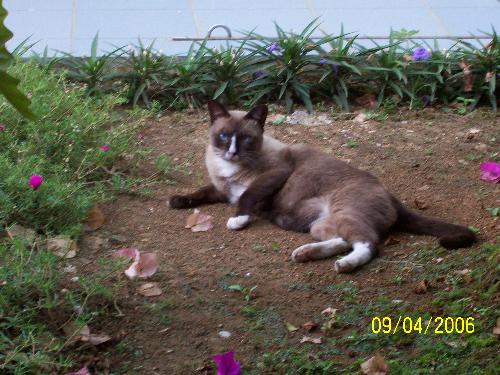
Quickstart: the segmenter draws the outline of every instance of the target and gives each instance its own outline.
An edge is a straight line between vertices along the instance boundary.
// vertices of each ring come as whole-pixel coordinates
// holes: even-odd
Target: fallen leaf
[[[458,270],[454,272],[456,274],[462,276],[463,280],[469,283],[472,281],[471,270],[469,269],[465,269],[461,270]]]
[[[143,284],[137,289],[140,294],[144,296],[149,297],[158,296],[162,294],[162,292],[157,283],[147,283]]]
[[[61,235],[59,236],[47,239],[46,244],[47,250],[51,252],[60,257],[68,259],[73,258],[76,256],[78,249],[76,242],[69,237],[70,236]]]
[[[87,218],[85,222],[84,223],[84,228],[87,230],[91,231],[96,230],[101,227],[104,223],[105,221],[105,217],[103,213],[99,207],[97,206],[92,206],[94,207],[90,208],[87,214]]]
[[[303,336],[303,337],[300,341],[300,343],[303,343],[307,342],[315,344],[322,344],[322,339],[321,337],[317,337]]]
[[[375,95],[373,94],[365,94],[355,99],[356,103],[360,105],[361,106],[371,108],[376,108],[377,104],[377,99]]]
[[[460,68],[462,68],[463,74],[464,88],[464,92],[471,92],[473,89],[474,77],[471,69],[472,65],[468,64],[463,61],[462,60],[459,64]]]
[[[93,345],[96,346],[111,340],[111,336],[104,334],[91,334],[87,336],[82,336],[81,341],[86,342],[88,342]]]
[[[354,119],[355,122],[359,123],[363,123],[367,121],[368,120],[368,116],[364,113],[359,113]]]
[[[131,279],[140,278],[146,278],[152,276],[157,270],[157,255],[154,253],[141,253],[138,249],[132,248],[126,248],[116,251],[113,255],[113,257],[128,257],[134,260],[131,266],[123,272]]]
[[[11,240],[12,240],[16,237],[20,237],[26,239],[26,241],[31,243],[35,240],[36,236],[36,232],[32,229],[27,228],[23,227],[20,225],[15,224],[5,231],[7,237]]]
[[[88,367],[84,367],[79,370],[75,372],[66,373],[65,375],[91,375],[91,374],[87,368]]]
[[[297,331],[299,328],[288,322],[286,322],[286,327],[288,331],[293,332]]]
[[[496,183],[500,182],[500,164],[495,162],[485,162],[480,164],[481,175],[481,179],[492,183]]]
[[[334,309],[330,307],[329,307],[325,309],[320,313],[324,315],[329,315],[330,317],[334,317],[336,315],[337,309]]]
[[[496,323],[496,327],[493,328],[493,334],[498,335],[500,335],[500,317],[498,317]]]
[[[72,340],[75,341],[87,342],[95,346],[99,345],[112,339],[110,336],[105,334],[92,334],[88,325],[85,325],[79,329],[77,328],[75,322],[71,322],[63,326],[63,331],[67,336],[72,337]]]
[[[310,321],[305,323],[301,326],[308,332],[310,332],[312,331],[318,327],[318,323],[317,323]]]
[[[424,294],[427,292],[429,284],[427,280],[422,280],[415,286],[414,291],[417,294]]]
[[[364,375],[385,375],[389,372],[389,367],[386,363],[383,357],[377,354],[361,364],[361,369]]]
[[[389,236],[384,243],[385,246],[392,246],[400,243],[400,240],[399,240],[393,236]]]
[[[185,228],[189,229],[193,232],[207,231],[213,229],[214,226],[213,221],[213,216],[203,213],[196,208],[193,213],[187,218]]]
[[[428,206],[426,202],[418,198],[415,198],[414,201],[415,206],[417,209],[424,210],[428,208]]]

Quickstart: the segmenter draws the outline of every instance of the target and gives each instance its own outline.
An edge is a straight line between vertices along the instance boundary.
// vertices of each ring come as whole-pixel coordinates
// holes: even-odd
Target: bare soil
[[[245,369],[254,369],[256,359],[264,353],[290,346],[299,346],[300,339],[307,333],[301,326],[305,322],[318,320],[322,310],[328,307],[349,309],[349,304],[328,291],[329,287],[350,281],[359,292],[356,296],[358,303],[370,302],[382,293],[391,300],[403,300],[420,308],[430,304],[430,294],[416,294],[413,280],[418,280],[418,267],[401,268],[400,262],[421,249],[436,246],[436,240],[426,237],[398,234],[382,247],[378,258],[353,274],[335,274],[332,259],[302,264],[293,263],[289,257],[294,248],[310,241],[309,235],[284,231],[261,219],[256,219],[248,229],[236,232],[227,230],[225,225],[235,208],[222,204],[203,207],[203,211],[215,216],[215,228],[207,232],[193,233],[184,227],[189,211],[169,209],[166,203],[170,194],[190,192],[208,181],[204,163],[207,128],[207,117],[204,112],[181,112],[167,115],[151,122],[144,132],[144,141],[153,151],[145,171],[152,171],[154,159],[165,153],[179,169],[170,176],[176,184],[160,184],[149,197],[123,196],[102,207],[107,219],[104,227],[85,236],[76,264],[80,273],[96,270],[98,257],[108,257],[116,248],[131,247],[159,254],[159,270],[149,281],[158,282],[164,293],[158,297],[144,297],[135,290],[143,281],[124,280],[125,285],[116,296],[116,303],[124,316],[116,317],[113,309],[96,329],[115,337],[114,344],[105,347],[106,354],[95,353],[99,360],[88,360],[93,370],[121,374],[215,374],[211,361],[212,355],[233,349]],[[493,113],[478,111],[465,116],[443,113],[430,109],[417,112],[405,112],[384,122],[370,121],[361,124],[351,120],[334,120],[330,126],[271,125],[274,115],[266,126],[266,133],[288,143],[307,143],[380,177],[386,187],[410,207],[451,222],[473,226],[479,230],[480,243],[498,241],[500,222],[485,209],[499,206],[499,186],[480,180],[479,164],[483,161],[499,159],[500,121]],[[244,312],[249,307],[270,313],[263,329],[255,329]],[[339,347],[336,363],[354,363],[359,355],[347,347]],[[478,246],[444,253],[442,263],[454,257],[465,257],[477,250]],[[249,301],[245,301],[245,294],[229,290],[228,286],[234,284],[247,288],[257,286]],[[400,275],[411,281],[402,286],[393,281]],[[300,328],[297,332],[287,332],[286,321]],[[362,321],[357,328],[368,331],[370,321]],[[221,338],[219,331],[230,331],[231,337]],[[349,335],[350,331],[345,329],[335,333],[340,336]],[[95,246],[96,236],[108,239]],[[430,257],[428,268],[440,261]],[[318,330],[312,336],[322,336]]]

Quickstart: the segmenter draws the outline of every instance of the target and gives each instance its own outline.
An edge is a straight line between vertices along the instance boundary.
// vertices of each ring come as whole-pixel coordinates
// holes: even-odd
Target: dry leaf
[[[462,275],[463,280],[468,283],[472,282],[471,270],[469,269],[464,269],[462,270],[458,270],[453,273],[460,275],[461,277]]]
[[[459,64],[459,65],[462,69],[463,73],[464,87],[464,91],[467,92],[471,92],[473,89],[473,85],[474,79],[473,74],[471,69],[472,65],[468,64],[463,61],[462,60]]]
[[[69,237],[70,236],[61,235],[56,237],[47,239],[46,244],[47,250],[52,252],[57,256],[69,259],[75,257],[78,249],[76,242]]]
[[[496,327],[493,328],[493,334],[498,335],[500,335],[500,317],[498,317],[496,323]]]
[[[145,283],[140,286],[137,290],[141,295],[148,297],[158,296],[162,294],[162,292],[157,283]]]
[[[377,106],[377,99],[375,95],[373,94],[368,93],[356,98],[355,100],[358,105],[365,107],[372,108],[376,108]]]
[[[415,206],[417,209],[424,210],[428,208],[428,206],[426,202],[418,198],[415,198],[414,201]]]
[[[127,257],[133,259],[134,261],[130,267],[123,272],[131,279],[140,278],[146,278],[153,275],[157,270],[157,255],[154,253],[141,253],[138,249],[132,248],[125,248],[117,251],[113,254],[113,257]]]
[[[329,307],[325,309],[321,312],[321,314],[330,316],[331,317],[335,317],[337,310],[330,307]]]
[[[392,246],[400,243],[400,240],[399,240],[393,236],[389,236],[384,243],[385,246]]]
[[[192,233],[193,232],[207,231],[213,229],[214,226],[213,221],[213,216],[203,213],[196,208],[193,213],[187,219],[185,228],[191,229]]]
[[[383,357],[378,355],[372,357],[363,363],[361,365],[361,369],[364,375],[385,375],[389,372],[389,367],[386,363]]]
[[[12,225],[9,229],[5,231],[7,237],[11,240],[12,240],[16,237],[20,237],[26,239],[26,241],[30,243],[34,241],[36,237],[36,232],[32,229],[26,228],[16,224]]]
[[[300,341],[300,343],[303,343],[307,342],[315,344],[322,344],[322,339],[321,337],[317,337],[303,336],[303,337]]]
[[[303,324],[302,326],[307,332],[311,332],[312,331],[318,327],[318,324],[314,322],[310,321]]]
[[[364,113],[359,113],[354,119],[355,122],[359,123],[363,123],[367,121],[368,120],[368,116]]]
[[[288,322],[286,322],[286,327],[288,331],[293,332],[297,331],[299,328]]]
[[[424,294],[427,292],[429,284],[427,280],[422,280],[415,286],[414,291],[417,294]]]
[[[84,222],[84,226],[86,230],[92,230],[90,231],[96,230],[101,227],[104,223],[105,221],[105,217],[103,213],[99,207],[97,206],[92,206],[94,207],[90,208],[88,212],[86,221]]]

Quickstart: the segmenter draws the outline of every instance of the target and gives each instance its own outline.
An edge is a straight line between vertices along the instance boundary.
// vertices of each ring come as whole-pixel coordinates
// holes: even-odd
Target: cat
[[[283,229],[301,232],[309,232],[315,241],[296,248],[291,254],[293,261],[302,262],[326,258],[352,250],[334,263],[336,272],[350,272],[367,263],[376,255],[377,249],[391,230],[438,237],[440,245],[449,249],[471,246],[476,240],[474,233],[466,227],[424,216],[407,208],[383,187],[379,180],[368,172],[357,169],[346,163],[306,145],[288,145],[264,134],[264,126],[268,112],[267,105],[258,105],[248,112],[238,111],[229,111],[217,101],[209,101],[208,106],[210,118],[209,142],[206,152],[206,165],[212,183],[189,195],[174,195],[169,200],[169,206],[176,209],[195,207],[204,204],[228,202],[237,206],[236,214],[228,219],[227,226],[230,230],[239,230],[249,225],[251,214],[262,214]]]

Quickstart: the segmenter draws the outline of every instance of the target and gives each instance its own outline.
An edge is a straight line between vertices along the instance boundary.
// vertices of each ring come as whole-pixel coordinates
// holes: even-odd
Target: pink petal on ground
[[[141,278],[146,278],[153,275],[157,270],[157,255],[154,253],[144,253],[139,255],[139,259],[136,259],[132,264],[125,272],[125,273],[130,279],[134,279],[138,277]]]
[[[218,354],[213,356],[212,358],[217,365],[217,375],[241,375],[241,369],[240,365],[234,358],[234,352],[230,351],[222,354]]]
[[[75,372],[71,372],[64,375],[91,375],[87,367],[85,367]]]
[[[118,250],[113,253],[113,257],[128,257],[135,260],[138,260],[139,256],[140,253],[138,249],[134,248],[124,248],[119,250]]]
[[[192,232],[208,231],[214,228],[213,220],[213,216],[203,213],[196,208],[193,213],[187,219],[185,228],[190,228]]]
[[[500,180],[500,164],[495,162],[483,162],[485,163],[481,163],[480,167],[481,171],[481,178],[482,180],[494,183],[498,183]]]

